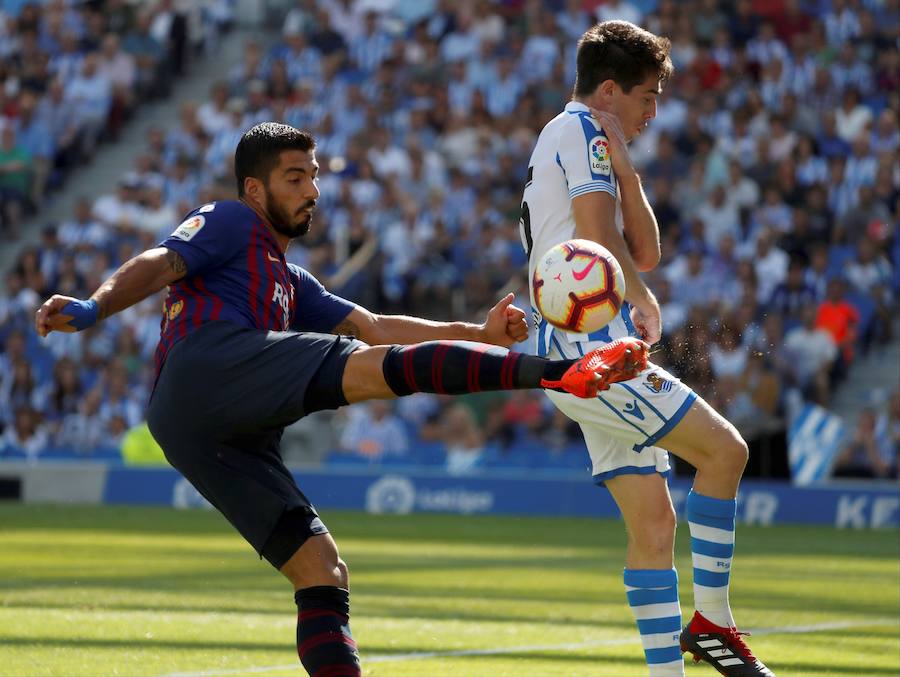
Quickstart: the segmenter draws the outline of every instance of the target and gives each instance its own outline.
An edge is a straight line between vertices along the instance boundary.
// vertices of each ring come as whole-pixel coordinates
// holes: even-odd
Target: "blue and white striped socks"
[[[651,677],[684,676],[684,665],[679,642],[682,620],[679,602],[677,573],[674,569],[624,569],[624,580],[628,601],[637,623]]]
[[[735,623],[729,606],[728,593],[731,565],[734,550],[736,501],[712,498],[691,491],[687,497],[686,511],[691,537],[691,547],[693,562],[693,576],[696,610],[713,623],[722,627],[734,627]]]

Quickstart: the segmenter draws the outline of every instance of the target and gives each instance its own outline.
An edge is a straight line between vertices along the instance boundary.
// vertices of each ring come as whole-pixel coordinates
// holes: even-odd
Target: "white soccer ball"
[[[608,250],[595,242],[582,239],[572,239],[554,246],[541,257],[536,266],[532,281],[533,295],[538,310],[549,323],[558,328],[577,333],[591,333],[608,325],[618,313],[624,301],[625,289],[624,275],[618,262]]]

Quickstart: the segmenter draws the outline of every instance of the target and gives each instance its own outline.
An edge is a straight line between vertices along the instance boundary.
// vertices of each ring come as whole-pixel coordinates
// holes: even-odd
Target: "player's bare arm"
[[[592,240],[601,244],[609,250],[620,263],[626,282],[626,300],[636,309],[633,318],[636,326],[643,334],[643,338],[652,345],[661,338],[661,323],[659,307],[654,296],[644,283],[623,237],[615,226],[615,199],[606,192],[593,192],[577,196],[572,201],[572,210],[576,226],[575,231],[576,237]]]
[[[36,330],[41,337],[53,331],[60,331],[70,333],[84,329],[103,319],[137,303],[183,277],[188,272],[184,261],[177,252],[163,247],[148,250],[126,262],[85,301],[61,295],[54,295],[38,309],[35,319]]]
[[[646,272],[654,269],[658,263],[661,255],[659,230],[656,218],[644,192],[640,178],[631,161],[627,146],[627,140],[618,117],[612,113],[591,108],[592,115],[601,125],[608,138],[610,158],[621,198],[621,205],[625,235],[624,239],[638,272]]]
[[[435,340],[468,340],[508,347],[527,338],[527,325],[524,311],[513,305],[514,295],[509,293],[488,312],[485,322],[481,324],[462,322],[440,322],[402,315],[378,315],[358,306],[340,323],[334,328],[333,333],[354,336],[372,345],[400,344],[405,345]]]

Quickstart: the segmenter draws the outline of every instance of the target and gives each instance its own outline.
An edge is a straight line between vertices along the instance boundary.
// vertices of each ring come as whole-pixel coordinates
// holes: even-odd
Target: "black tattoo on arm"
[[[171,249],[167,251],[166,258],[172,271],[175,273],[183,276],[186,273],[187,269],[186,265],[182,257],[175,251]]]
[[[332,331],[333,334],[351,336],[356,338],[360,338],[360,329],[355,323],[348,319],[345,319],[335,327]]]

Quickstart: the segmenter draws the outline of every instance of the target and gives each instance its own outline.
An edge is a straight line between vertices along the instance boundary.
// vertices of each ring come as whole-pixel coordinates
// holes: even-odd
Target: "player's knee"
[[[349,588],[349,571],[345,562],[339,557],[335,551],[332,557],[328,557],[322,558],[320,566],[315,574],[319,581],[319,585],[329,585],[341,588]]]
[[[336,565],[337,581],[336,586],[342,588],[349,589],[349,570],[347,564],[339,557]]]
[[[719,455],[723,469],[728,475],[741,476],[747,464],[749,456],[749,450],[747,444],[740,434],[735,430],[728,443],[724,445]]]
[[[710,436],[705,442],[703,453],[698,459],[698,470],[730,477],[740,477],[747,463],[749,455],[747,444],[737,430],[729,424],[719,434]]]

